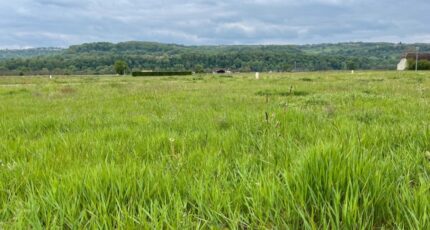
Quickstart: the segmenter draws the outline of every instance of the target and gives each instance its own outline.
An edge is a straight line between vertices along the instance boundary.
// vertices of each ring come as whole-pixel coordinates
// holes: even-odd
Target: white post
[[[258,81],[259,78],[259,72],[256,72],[255,77]]]
[[[52,75],[50,75],[49,78],[52,79]]]

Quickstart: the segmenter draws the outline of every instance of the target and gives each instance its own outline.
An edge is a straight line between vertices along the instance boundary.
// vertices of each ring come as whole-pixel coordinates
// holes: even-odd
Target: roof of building
[[[426,52],[421,52],[423,53],[418,53],[418,59],[421,60],[430,60],[430,53]],[[414,52],[409,52],[411,53],[406,53],[403,57],[403,58],[410,59],[415,59],[416,57],[416,53]]]

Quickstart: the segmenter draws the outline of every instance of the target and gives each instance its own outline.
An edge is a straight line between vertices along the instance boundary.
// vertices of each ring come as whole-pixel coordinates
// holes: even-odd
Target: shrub
[[[128,65],[125,61],[121,60],[117,60],[114,65],[115,72],[120,75],[124,75],[127,70],[129,69]]]
[[[426,60],[419,60],[418,63],[418,70],[430,70],[430,61]],[[415,70],[416,62],[416,61],[411,59],[409,60],[408,61],[408,69],[411,70]]]

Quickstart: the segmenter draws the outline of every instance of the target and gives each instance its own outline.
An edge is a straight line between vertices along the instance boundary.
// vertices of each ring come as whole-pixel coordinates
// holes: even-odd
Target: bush
[[[430,70],[430,61],[426,60],[419,60],[418,63],[418,70]],[[416,61],[411,59],[409,60],[408,61],[408,69],[411,70],[415,70],[416,62]]]
[[[185,71],[179,72],[169,72],[165,71],[167,72],[133,72],[132,75],[133,77],[142,76],[169,76],[188,75],[192,75],[192,72]]]
[[[120,75],[124,75],[127,70],[129,69],[128,65],[125,61],[121,60],[117,60],[114,65],[115,72]]]

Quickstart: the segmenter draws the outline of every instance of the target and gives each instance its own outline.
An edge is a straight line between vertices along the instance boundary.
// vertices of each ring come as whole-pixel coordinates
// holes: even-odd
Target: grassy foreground
[[[139,228],[174,229],[195,228],[308,229],[327,228],[360,229],[385,228],[430,229],[430,73],[366,72],[357,74],[338,73],[261,74],[261,80],[255,80],[252,75],[169,77],[160,78],[102,77],[60,77],[52,80],[40,77],[0,77],[0,228]]]

